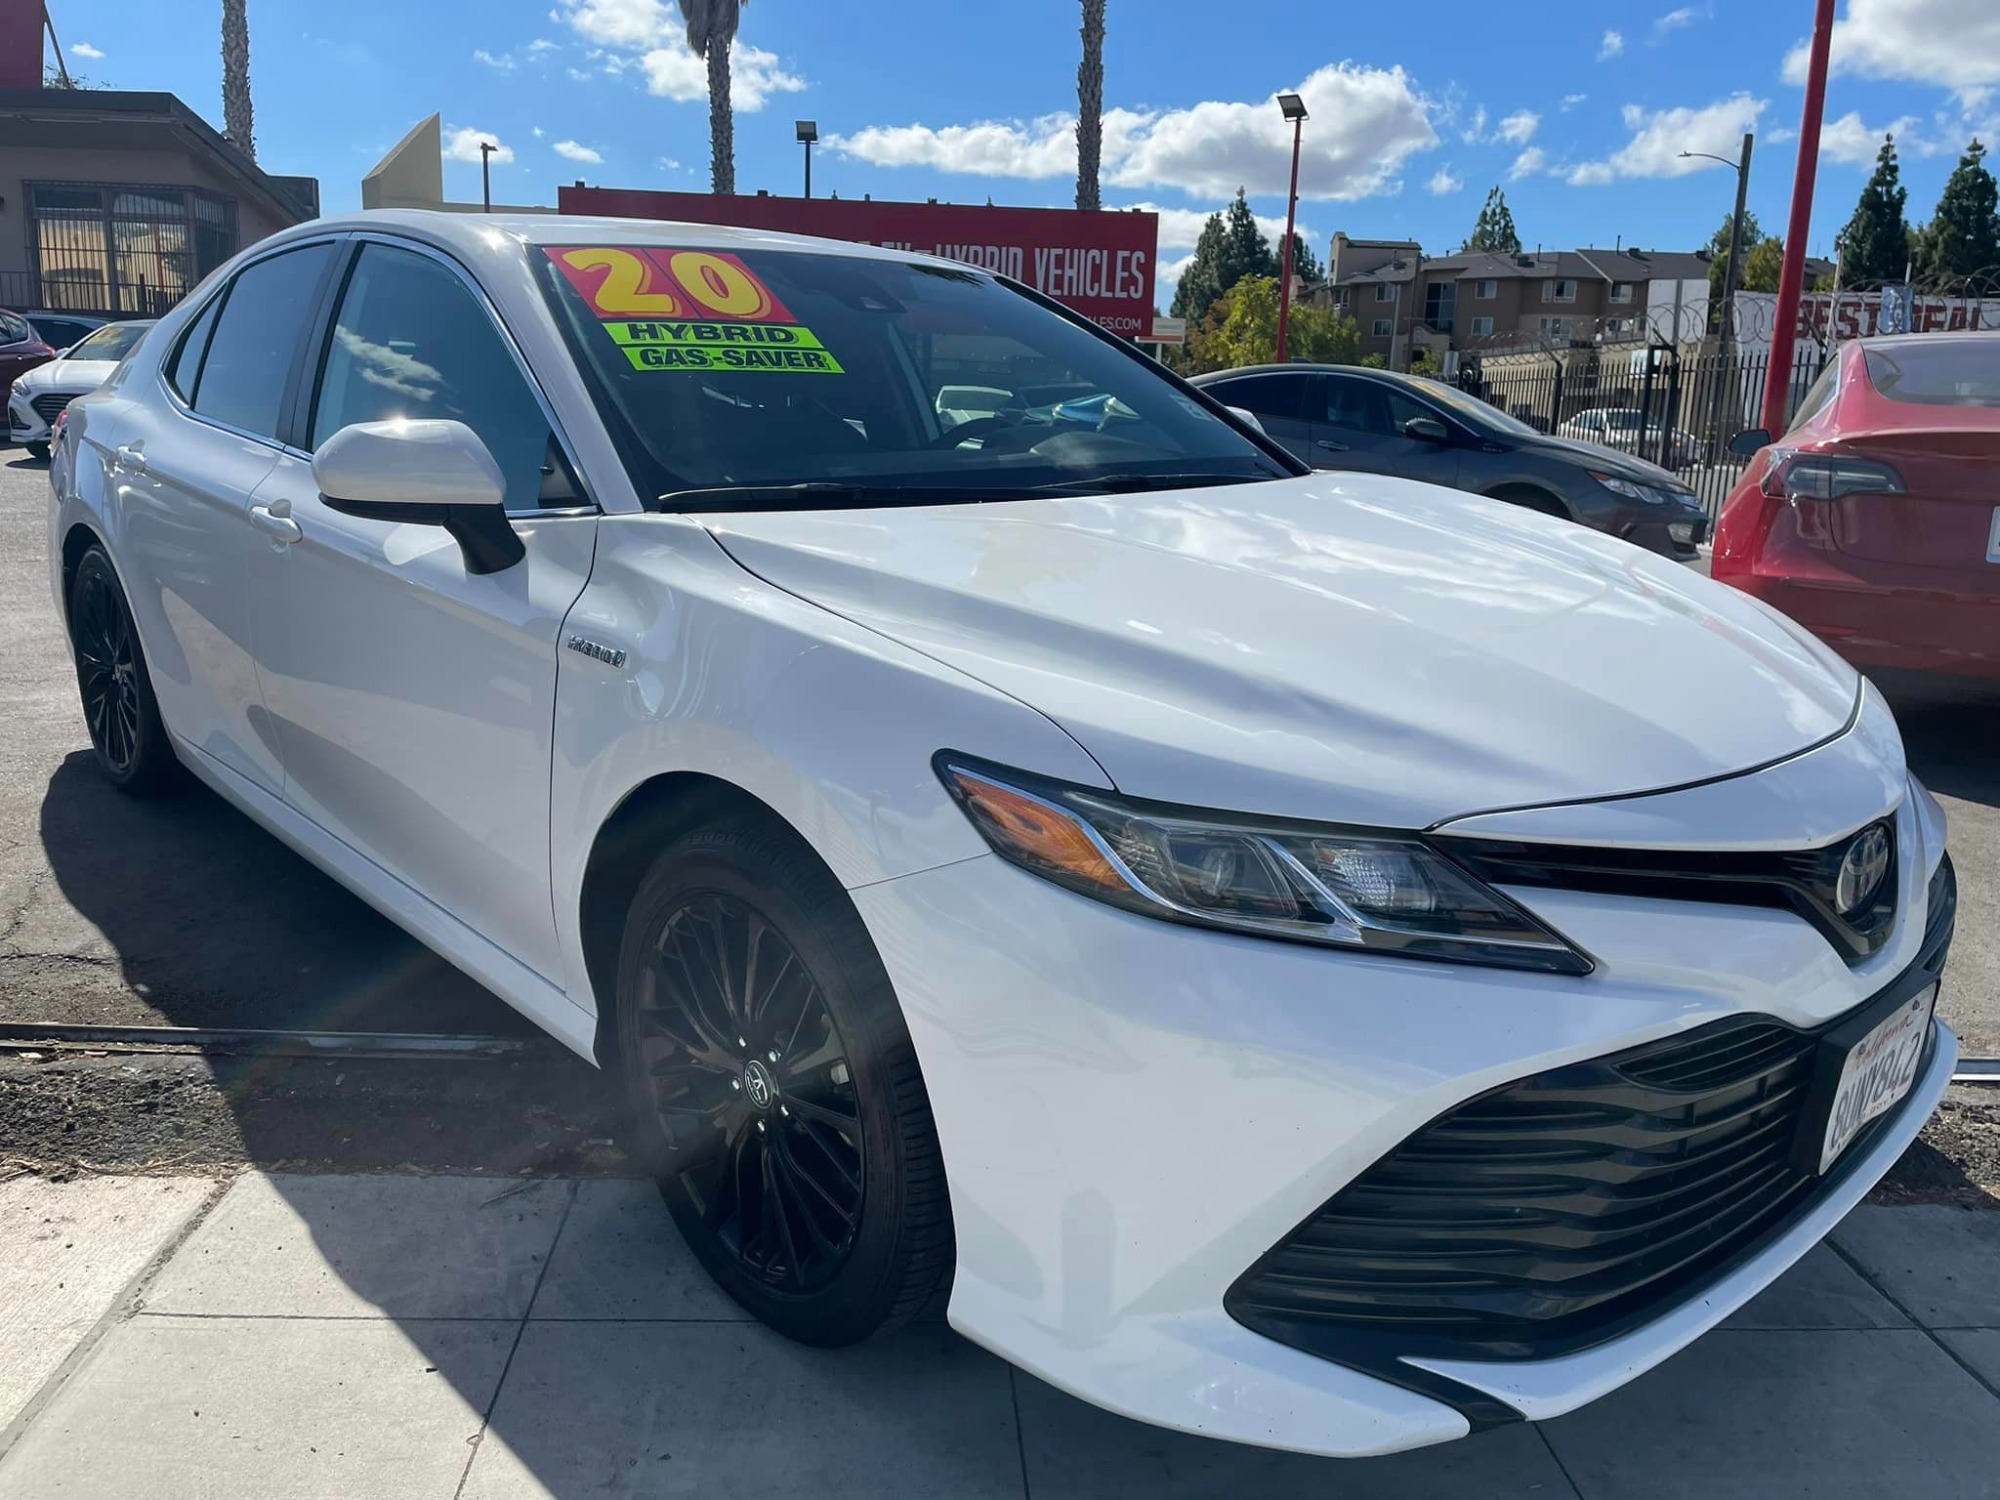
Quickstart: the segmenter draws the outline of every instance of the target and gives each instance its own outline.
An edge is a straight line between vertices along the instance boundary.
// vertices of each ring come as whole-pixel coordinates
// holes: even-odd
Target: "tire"
[[[93,545],[80,557],[70,585],[68,624],[86,725],[100,769],[113,786],[132,796],[154,796],[178,789],[181,772],[151,686],[142,647],[125,595],[103,547]]]
[[[50,445],[43,441],[28,441],[24,445],[30,456],[36,460],[47,461],[50,456]]]
[[[886,971],[853,904],[829,872],[788,830],[748,820],[700,827],[675,839],[650,866],[629,909],[618,965],[616,1052],[630,1116],[629,1132],[692,1252],[729,1296],[767,1325],[801,1343],[840,1347],[908,1320],[940,1293],[954,1262],[950,1206],[932,1115],[912,1044]]]

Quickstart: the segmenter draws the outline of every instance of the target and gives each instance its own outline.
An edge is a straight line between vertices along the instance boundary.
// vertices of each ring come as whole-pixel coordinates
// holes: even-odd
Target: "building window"
[[[1424,321],[1438,332],[1447,333],[1452,332],[1457,288],[1455,282],[1430,282],[1425,289],[1425,302]]]
[[[165,312],[238,248],[236,201],[195,188],[73,183],[26,183],[28,234],[41,304],[51,309],[114,314],[156,315]]]
[[[1348,305],[1348,288],[1332,288],[1330,294],[1332,307],[1343,308]]]
[[[1610,301],[1615,304],[1630,304],[1634,299],[1634,288],[1631,282],[1612,282],[1610,293]]]
[[[1538,319],[1538,333],[1547,338],[1560,340],[1568,338],[1568,318],[1544,316]]]
[[[1577,283],[1572,279],[1555,279],[1544,283],[1544,301],[1554,303],[1573,303],[1576,299]]]
[[[1491,300],[1497,297],[1497,280],[1491,279],[1476,280],[1474,294],[1476,299],[1483,300]]]
[[[1492,334],[1494,321],[1491,315],[1476,316],[1471,320],[1470,331],[1473,336],[1487,336]]]
[[[1390,303],[1397,301],[1398,287],[1392,284],[1383,283],[1376,286],[1374,300],[1378,303]]]
[[[1379,318],[1372,321],[1372,336],[1376,338],[1388,338],[1393,336],[1393,320],[1385,318]]]

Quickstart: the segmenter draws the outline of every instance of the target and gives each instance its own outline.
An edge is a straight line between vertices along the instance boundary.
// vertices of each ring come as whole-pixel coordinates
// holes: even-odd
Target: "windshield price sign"
[[[842,367],[811,330],[801,325],[770,288],[736,256],[712,251],[610,246],[547,247],[545,251],[636,370],[651,371],[787,372],[843,374]]]

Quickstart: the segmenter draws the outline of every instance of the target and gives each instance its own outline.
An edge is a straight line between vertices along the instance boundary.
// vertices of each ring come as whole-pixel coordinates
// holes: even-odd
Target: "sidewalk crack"
[[[470,1449],[452,1500],[461,1500],[472,1467],[483,1445],[513,1363],[532,1317],[532,1312],[559,1247],[562,1235],[573,1212],[582,1184],[579,1179],[571,1179],[563,1213],[550,1242],[492,1394],[481,1416],[479,1428],[467,1445]]]
[[[144,1308],[144,1296],[156,1278],[203,1223],[237,1179],[234,1175],[219,1177],[211,1183],[209,1192],[177,1231],[133,1276],[112,1303],[54,1371],[44,1380],[10,1423],[0,1430],[0,1464],[71,1379],[115,1328],[135,1318]]]
[[[1876,1276],[1830,1236],[1823,1242],[1874,1290],[1901,1313],[1940,1350],[1969,1376],[1989,1395],[2000,1401],[2000,1387],[1965,1359],[1896,1297],[1889,1290]]]
[[[1576,1500],[1583,1500],[1582,1491],[1554,1446],[1542,1422],[1530,1423],[1554,1462]]]

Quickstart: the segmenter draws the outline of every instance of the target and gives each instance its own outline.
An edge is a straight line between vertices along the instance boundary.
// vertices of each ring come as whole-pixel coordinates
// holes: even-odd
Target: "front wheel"
[[[44,441],[28,441],[24,445],[30,456],[36,460],[47,461],[50,455],[50,444]]]
[[[805,1344],[846,1345],[910,1317],[935,1297],[953,1264],[950,1210],[934,1126],[913,1048],[886,972],[850,899],[812,853],[780,830],[749,822],[694,829],[663,849],[634,896],[622,942],[617,993],[619,1063],[640,1148],[690,1249],[724,1290],[762,1321]]]

